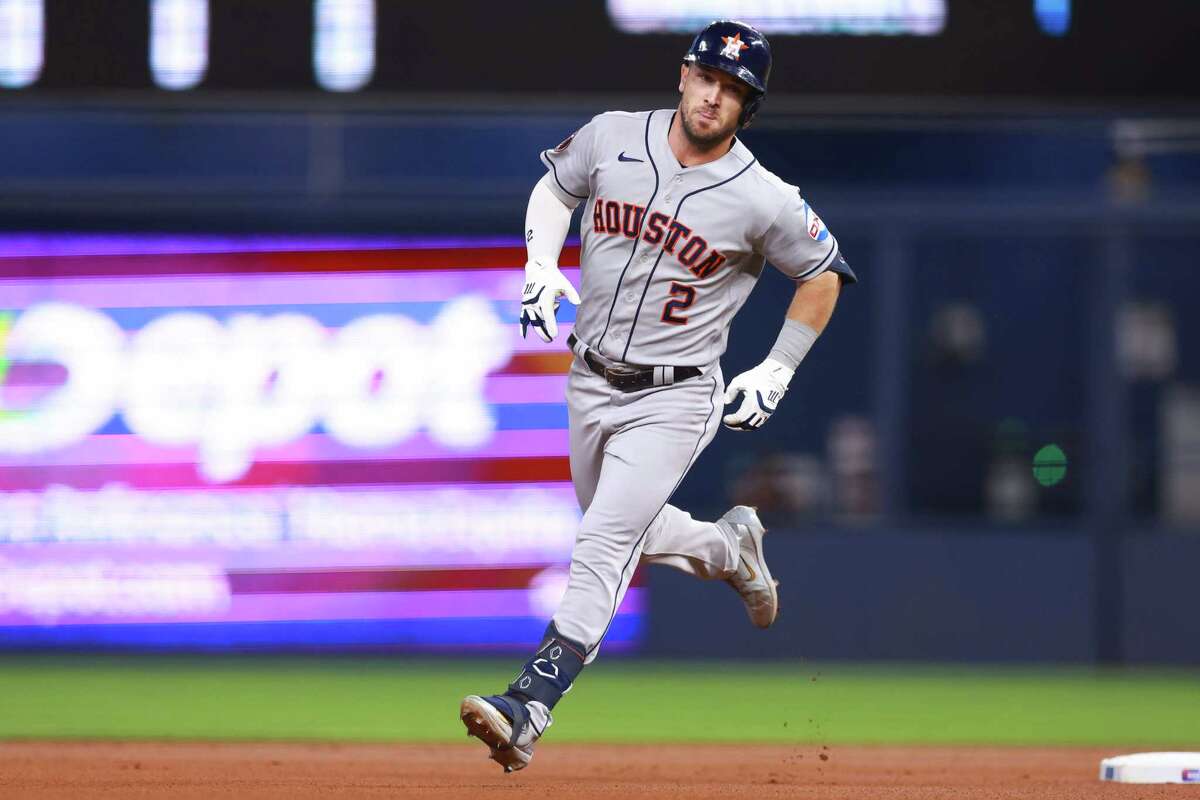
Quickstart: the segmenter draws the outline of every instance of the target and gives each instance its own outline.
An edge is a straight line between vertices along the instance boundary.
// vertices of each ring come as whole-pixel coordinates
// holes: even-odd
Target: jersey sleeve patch
[[[804,221],[805,227],[810,238],[819,243],[825,241],[829,236],[829,231],[821,219],[807,202],[802,200],[804,212]]]
[[[835,237],[815,210],[800,194],[798,189],[790,187],[785,203],[763,236],[760,252],[771,264],[788,277],[797,280],[805,280],[815,277],[825,270],[837,255],[838,245]]]

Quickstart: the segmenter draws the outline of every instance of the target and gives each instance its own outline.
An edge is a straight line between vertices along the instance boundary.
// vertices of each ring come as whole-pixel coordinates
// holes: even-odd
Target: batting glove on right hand
[[[723,402],[728,405],[736,401],[738,395],[742,394],[742,401],[735,411],[722,417],[724,425],[733,430],[746,431],[759,429],[771,416],[785,393],[794,371],[776,360],[769,358],[757,366],[736,376],[727,386]]]
[[[525,267],[525,281],[522,299],[522,307],[520,319],[522,338],[526,337],[528,328],[532,326],[545,342],[551,342],[557,334],[556,312],[559,305],[558,297],[564,296],[577,306],[580,302],[579,294],[554,263],[547,264],[537,261],[529,261]]]

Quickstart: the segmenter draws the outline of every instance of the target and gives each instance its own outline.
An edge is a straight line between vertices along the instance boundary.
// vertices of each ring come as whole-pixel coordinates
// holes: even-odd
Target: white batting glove
[[[724,425],[733,430],[746,431],[759,429],[771,416],[785,393],[794,371],[785,365],[768,357],[761,364],[735,377],[727,386],[723,401],[727,405],[736,401],[738,394],[742,395],[741,403],[734,412],[723,416]]]
[[[525,338],[529,327],[533,327],[545,342],[551,342],[557,334],[556,312],[559,305],[558,297],[564,296],[577,306],[580,302],[579,294],[554,263],[545,263],[534,260],[527,263],[525,267],[525,281],[522,298],[522,307],[520,319],[522,337]]]

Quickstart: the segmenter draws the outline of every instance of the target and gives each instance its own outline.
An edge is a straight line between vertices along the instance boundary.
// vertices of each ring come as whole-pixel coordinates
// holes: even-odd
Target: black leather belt
[[[613,387],[625,393],[653,387],[671,385],[700,375],[702,371],[699,367],[647,366],[630,365],[611,361],[599,355],[580,341],[573,332],[567,339],[568,346],[579,355],[590,370],[602,377]]]

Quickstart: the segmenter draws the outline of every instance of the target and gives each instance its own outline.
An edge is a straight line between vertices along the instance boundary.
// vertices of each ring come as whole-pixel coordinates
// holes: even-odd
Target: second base
[[[1181,784],[1192,783],[1200,785],[1200,752],[1152,752],[1123,755],[1102,760],[1100,767],[1100,779],[1106,781],[1142,784],[1173,783]]]

